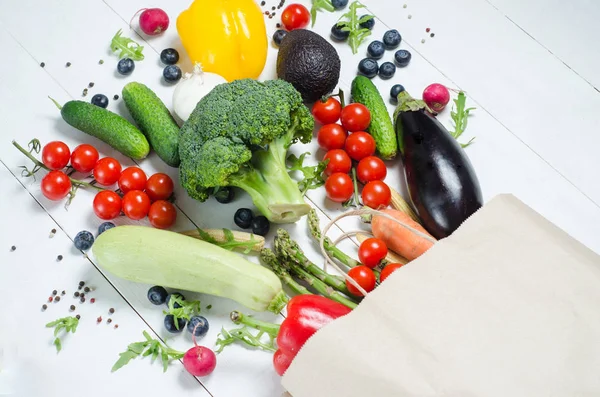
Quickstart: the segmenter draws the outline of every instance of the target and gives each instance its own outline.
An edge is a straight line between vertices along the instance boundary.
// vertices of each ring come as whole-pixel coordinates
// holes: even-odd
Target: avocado
[[[304,101],[308,103],[314,102],[333,91],[339,80],[341,62],[336,50],[329,42],[319,35],[311,31],[303,29],[297,29],[287,33],[280,46],[277,61],[277,73],[278,77],[292,84],[301,94]]]

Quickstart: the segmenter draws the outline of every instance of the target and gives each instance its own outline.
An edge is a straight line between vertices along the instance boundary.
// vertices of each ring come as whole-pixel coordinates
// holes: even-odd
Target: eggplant
[[[404,91],[399,97],[399,105],[395,115],[395,128],[398,138],[410,198],[426,230],[437,239],[445,238],[451,234],[471,215],[483,205],[482,191],[474,169],[464,150],[439,121],[428,112],[424,102],[412,98]]]

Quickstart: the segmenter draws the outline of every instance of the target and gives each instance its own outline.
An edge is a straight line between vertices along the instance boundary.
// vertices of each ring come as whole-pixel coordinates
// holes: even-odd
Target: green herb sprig
[[[179,330],[179,319],[183,319],[189,321],[192,316],[201,313],[201,301],[187,301],[175,295],[171,295],[171,298],[169,299],[168,310],[162,312],[166,315],[173,315],[174,319],[174,324],[177,330]],[[179,304],[181,307],[175,307],[175,304]]]
[[[353,54],[357,53],[359,47],[371,33],[371,30],[359,26],[373,19],[374,15],[365,15],[361,17],[358,16],[358,9],[366,7],[358,1],[355,1],[350,4],[348,12],[342,16],[337,24],[341,29],[342,31],[349,32],[348,42],[352,49]],[[341,20],[345,18],[347,20]]]
[[[65,334],[70,332],[74,334],[76,330],[79,323],[79,319],[71,316],[58,319],[47,324],[46,325],[47,328],[54,328],[54,334],[55,338],[53,343],[57,349],[57,353],[62,350],[62,344],[58,335],[63,329],[65,332]]]
[[[309,152],[305,152],[298,157],[292,154],[286,159],[290,163],[287,168],[289,172],[298,171],[302,172],[304,178],[298,182],[298,187],[304,196],[308,190],[315,189],[324,185],[323,173],[329,161],[329,159],[320,162],[315,166],[304,166],[305,157],[311,153]]]
[[[477,109],[473,107],[466,109],[466,96],[464,92],[460,91],[457,98],[453,100],[454,104],[453,108],[451,112],[451,117],[453,121],[454,125],[454,131],[451,132],[451,135],[457,140],[463,133],[466,130],[468,122],[468,118],[471,111]],[[462,147],[465,148],[469,146],[473,142],[475,138],[473,138],[465,144],[460,143]]]
[[[140,61],[144,59],[143,50],[145,48],[130,38],[122,36],[122,29],[119,29],[111,41],[111,48],[114,53],[120,51],[119,58],[123,58],[127,57],[135,61]]]
[[[173,360],[182,359],[185,353],[173,349],[164,344],[160,341],[151,337],[146,331],[143,331],[144,341],[132,343],[128,345],[127,350],[119,354],[119,358],[110,371],[114,372],[126,365],[132,360],[140,356],[145,357],[152,356],[152,362],[154,362],[159,356],[163,365],[163,372],[167,371],[169,363]]]
[[[311,26],[314,27],[316,20],[317,16],[317,12],[323,10],[330,12],[336,11],[335,10],[335,9],[331,1],[332,0],[312,0],[312,6],[310,11],[311,17]]]

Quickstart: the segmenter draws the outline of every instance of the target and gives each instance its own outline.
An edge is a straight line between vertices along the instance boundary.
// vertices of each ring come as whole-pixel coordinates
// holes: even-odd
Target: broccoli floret
[[[242,79],[217,86],[200,101],[181,129],[179,148],[181,160],[180,177],[182,185],[193,199],[205,201],[216,187],[235,186],[248,192],[257,208],[273,223],[294,223],[310,210],[296,184],[288,174],[285,163],[288,149],[295,141],[310,142],[314,126],[314,120],[309,110],[303,103],[301,96],[292,85],[282,80],[273,80],[261,82],[251,79]]]

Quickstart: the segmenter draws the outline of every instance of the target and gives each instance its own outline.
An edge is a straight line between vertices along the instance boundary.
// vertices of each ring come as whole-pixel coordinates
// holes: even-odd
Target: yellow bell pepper
[[[177,29],[182,42],[193,64],[199,61],[204,71],[219,74],[228,81],[244,78],[258,78],[264,68],[266,62],[268,42],[264,17],[257,3],[253,0],[195,0],[189,8],[181,13],[177,20]]]

